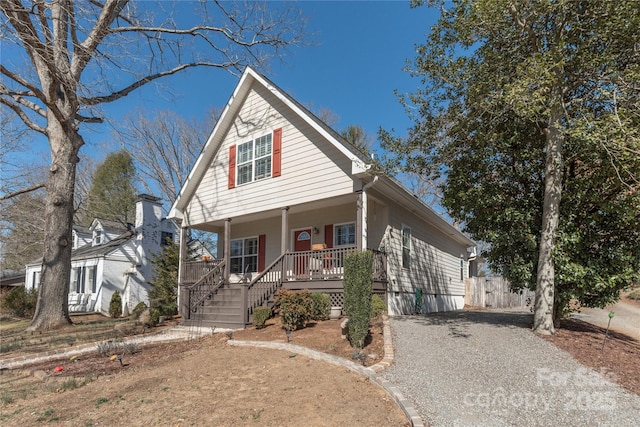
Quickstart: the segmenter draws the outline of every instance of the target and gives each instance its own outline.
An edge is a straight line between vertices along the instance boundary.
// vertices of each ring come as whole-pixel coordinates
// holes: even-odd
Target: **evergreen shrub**
[[[358,351],[364,347],[364,343],[369,331],[369,326],[371,317],[372,293],[373,261],[372,254],[369,250],[364,252],[357,252],[348,254],[345,258],[344,297],[344,309],[349,319],[348,325],[349,331],[349,340],[352,346]]]
[[[12,290],[2,298],[1,305],[3,311],[6,311],[13,316],[24,318],[29,318],[34,316],[37,300],[37,290],[35,289],[26,290],[24,286],[19,286]]]
[[[122,299],[118,291],[116,291],[112,294],[109,306],[109,315],[114,318],[119,318],[122,314]]]
[[[291,331],[303,328],[312,317],[313,307],[313,300],[311,296],[311,292],[307,290],[299,291],[294,291],[286,289],[279,289],[276,294],[276,306],[285,330]]]
[[[264,327],[265,323],[272,315],[272,310],[268,307],[256,307],[253,312],[253,325],[257,328],[255,329],[260,329]]]

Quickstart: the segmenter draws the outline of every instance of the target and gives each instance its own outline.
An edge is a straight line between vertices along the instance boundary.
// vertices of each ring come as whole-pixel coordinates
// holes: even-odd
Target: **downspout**
[[[368,203],[367,190],[370,188],[378,181],[379,177],[375,175],[372,181],[364,185],[362,189],[362,249],[363,251],[367,250],[368,246],[368,216],[367,207]]]

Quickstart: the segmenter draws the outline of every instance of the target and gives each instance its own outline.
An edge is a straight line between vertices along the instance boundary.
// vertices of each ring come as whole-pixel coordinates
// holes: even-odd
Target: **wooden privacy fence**
[[[535,292],[526,289],[519,293],[511,292],[508,281],[501,277],[473,277],[466,280],[465,304],[471,306],[493,308],[504,308],[525,307],[533,304],[535,297]]]

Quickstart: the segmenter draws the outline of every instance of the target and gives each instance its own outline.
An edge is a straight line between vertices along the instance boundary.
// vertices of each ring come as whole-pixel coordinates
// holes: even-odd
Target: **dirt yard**
[[[214,425],[261,425],[274,426],[291,425],[330,426],[372,425],[407,426],[405,415],[388,395],[376,385],[344,368],[334,366],[299,355],[277,350],[232,347],[225,344],[229,337],[224,333],[203,339],[142,347],[133,354],[125,354],[121,362],[108,357],[96,355],[81,357],[75,362],[67,359],[44,363],[17,371],[5,371],[0,377],[0,424],[26,426],[53,423],[83,426],[101,425],[162,426]],[[353,351],[346,340],[341,339],[339,321],[317,322],[304,330],[293,332],[290,342],[351,359]],[[266,328],[232,332],[232,339],[286,341],[285,332],[272,319]],[[366,352],[382,356],[382,335],[380,326],[374,325]],[[29,373],[36,371],[44,373],[50,377],[44,381]],[[376,357],[365,360],[366,364],[374,364]],[[84,325],[72,328],[77,335]],[[3,340],[9,335],[3,331]],[[2,359],[10,355],[3,352]]]
[[[226,346],[229,337],[225,333],[202,339],[142,347],[132,354],[125,354],[121,362],[95,354],[72,361],[68,358],[15,371],[3,371],[0,377],[0,425],[32,426],[47,423],[79,426],[112,425],[144,426],[149,425],[178,426],[201,425],[304,425],[315,426],[368,425],[407,426],[405,417],[395,404],[381,389],[347,370],[284,351]],[[610,332],[603,351],[604,329],[576,320],[569,320],[549,341],[571,354],[584,365],[597,369],[606,368],[629,391],[640,395],[640,343],[623,334]],[[88,341],[114,338],[113,321],[88,319],[83,323],[76,319],[78,324],[52,334],[26,335],[19,329],[10,329],[5,321],[0,326],[2,337],[2,359],[46,348],[69,348]],[[291,343],[304,346],[352,360],[353,350],[341,337],[339,321],[317,322],[291,335]],[[273,319],[261,330],[249,329],[232,332],[232,339],[286,342],[286,336],[278,321]],[[383,357],[383,340],[380,324],[374,324],[365,352],[367,366]],[[40,371],[50,377],[44,380],[32,375],[32,371]]]

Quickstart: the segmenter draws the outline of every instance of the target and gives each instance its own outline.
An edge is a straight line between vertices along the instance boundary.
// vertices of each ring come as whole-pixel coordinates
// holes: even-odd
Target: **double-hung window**
[[[254,140],[238,145],[237,162],[237,184],[239,185],[271,177],[272,169],[272,134],[270,133]]]
[[[411,264],[411,228],[404,226],[402,228],[402,264],[403,268],[409,269]]]
[[[338,224],[334,226],[334,242],[335,246],[352,246],[356,244],[356,240],[355,223],[346,223],[344,224]]]
[[[230,242],[231,246],[230,259],[230,272],[236,274],[242,274],[246,272],[257,272],[258,268],[258,238],[255,237],[233,240]]]

